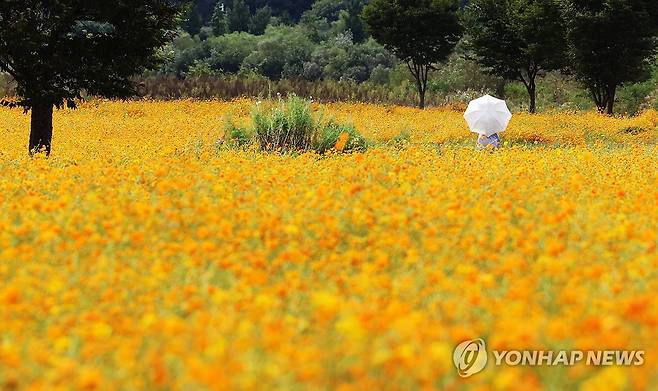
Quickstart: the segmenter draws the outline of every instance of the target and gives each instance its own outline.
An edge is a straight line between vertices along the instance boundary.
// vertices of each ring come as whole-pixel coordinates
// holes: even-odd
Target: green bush
[[[296,96],[292,95],[285,101],[279,101],[279,105],[269,109],[262,109],[259,105],[254,109],[252,115],[253,129],[256,137],[261,148],[265,150],[299,150],[310,149],[313,136],[317,125],[311,111],[310,103]]]
[[[641,83],[631,84],[623,86],[619,91],[616,98],[618,105],[616,111],[619,113],[630,115],[635,115],[643,109],[649,106],[649,102],[651,98],[651,94],[655,91],[657,86],[655,80],[649,80]]]
[[[258,42],[259,37],[243,32],[241,33],[234,33],[212,38],[209,40],[210,54],[208,61],[211,67],[215,70],[225,74],[233,73],[237,73],[240,69],[245,58],[249,56]]]
[[[251,129],[242,128],[235,125],[233,121],[228,119],[225,126],[225,135],[221,145],[233,148],[243,147],[253,141],[263,150],[284,152],[312,150],[322,154],[334,148],[343,135],[347,137],[340,149],[343,152],[363,151],[369,146],[369,142],[351,125],[337,123],[332,119],[324,120],[321,115],[314,115],[311,106],[311,102],[291,94],[286,100],[279,99],[274,105],[258,104],[253,108],[251,117],[252,121]]]
[[[303,65],[310,57],[313,47],[313,43],[304,33],[300,28],[285,26],[270,26],[267,27],[264,35],[260,37],[256,46],[244,60],[242,64],[242,68],[254,71],[271,79],[276,80],[288,77],[298,77],[302,75],[303,69]]]
[[[246,128],[237,126],[229,117],[225,122],[224,137],[222,141],[220,146],[224,146],[235,149],[239,148],[243,148],[250,144],[253,139],[253,135]]]
[[[355,129],[353,125],[341,124],[336,123],[333,121],[329,121],[319,127],[319,128],[315,138],[313,141],[313,149],[320,154],[325,153],[335,147],[339,139],[343,134],[347,134],[347,140],[341,151],[344,152],[350,152],[365,151],[369,145],[369,142]]]

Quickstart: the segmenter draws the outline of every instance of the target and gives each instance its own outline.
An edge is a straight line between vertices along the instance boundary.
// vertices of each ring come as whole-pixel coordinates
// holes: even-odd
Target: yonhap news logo
[[[488,358],[485,341],[482,339],[477,339],[475,340],[468,340],[461,343],[456,347],[453,353],[453,361],[461,377],[468,377],[481,371],[485,368]]]
[[[645,361],[645,350],[639,350],[541,350],[493,350],[493,366],[571,366],[581,363],[588,366],[642,366]],[[466,378],[478,373],[485,369],[489,357],[484,339],[481,338],[462,342],[456,346],[453,352],[453,361],[459,376]]]

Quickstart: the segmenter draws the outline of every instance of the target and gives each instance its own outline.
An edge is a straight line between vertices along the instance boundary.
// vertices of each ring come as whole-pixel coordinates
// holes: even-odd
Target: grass
[[[369,143],[352,125],[338,122],[331,118],[326,118],[321,114],[314,113],[311,105],[311,101],[300,98],[295,95],[291,95],[284,100],[280,98],[276,101],[264,104],[258,103],[251,108],[251,125],[247,127],[238,127],[230,117],[226,121],[224,138],[226,145],[240,148],[252,142],[257,144],[261,150],[266,151],[295,152],[311,150],[321,154],[334,150],[345,152],[363,151],[368,147]]]

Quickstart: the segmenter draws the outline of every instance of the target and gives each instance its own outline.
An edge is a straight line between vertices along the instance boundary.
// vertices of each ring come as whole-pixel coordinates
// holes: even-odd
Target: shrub
[[[260,38],[256,47],[244,60],[242,67],[254,71],[271,79],[276,80],[286,77],[294,77],[301,76],[304,62],[308,61],[314,45],[301,29],[295,27],[283,26],[268,26],[264,35]]]
[[[249,56],[258,42],[259,38],[253,35],[244,33],[235,33],[213,38],[209,40],[210,54],[209,63],[214,70],[224,73],[234,73],[238,72],[245,58]]]
[[[197,60],[192,64],[184,74],[185,77],[196,77],[211,76],[215,75],[215,73],[208,63]]]
[[[253,127],[254,133],[261,148],[265,150],[299,150],[310,149],[313,136],[316,126],[311,110],[310,104],[306,101],[293,95],[291,95],[286,102],[280,100],[278,106],[268,109],[262,109],[259,105],[255,108],[252,115]]]
[[[656,89],[656,84],[652,79],[641,83],[631,84],[622,87],[619,91],[617,98],[619,102],[617,112],[629,115],[636,115],[642,109],[646,107],[648,101],[650,100],[652,92]]]
[[[334,148],[342,136],[346,135],[347,139],[344,144],[339,150],[343,152],[349,152],[362,151],[366,150],[370,143],[360,134],[358,132],[353,125],[341,124],[335,123],[332,119],[321,126],[318,131],[313,143],[313,149],[317,152],[322,154]]]
[[[282,152],[312,150],[322,154],[336,147],[341,152],[363,151],[369,146],[369,142],[351,125],[337,123],[332,119],[325,119],[320,115],[314,115],[311,106],[311,102],[291,94],[286,100],[279,99],[275,104],[257,104],[252,111],[252,129],[237,127],[230,118],[226,121],[224,138],[220,143],[233,148],[245,146],[253,140],[259,145],[262,150]]]
[[[225,122],[224,133],[223,139],[219,142],[220,146],[225,146],[231,148],[242,148],[248,145],[252,142],[253,136],[246,128],[237,126],[230,118],[227,118]]]
[[[173,74],[179,77],[184,76],[195,63],[205,60],[209,55],[209,51],[206,42],[202,42],[198,37],[192,37],[187,34],[182,34],[163,49],[167,62],[160,68],[160,72],[164,74]]]

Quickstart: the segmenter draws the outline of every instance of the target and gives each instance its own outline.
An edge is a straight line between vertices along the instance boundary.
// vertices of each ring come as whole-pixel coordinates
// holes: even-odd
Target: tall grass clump
[[[291,94],[286,101],[280,100],[278,105],[268,108],[258,105],[252,110],[252,122],[254,133],[262,150],[303,150],[312,149],[312,145],[314,134],[320,125],[313,116],[310,102]]]
[[[322,154],[332,150],[344,152],[359,151],[365,150],[370,143],[351,125],[338,123],[331,119],[326,119],[320,114],[314,114],[310,101],[291,94],[287,99],[279,99],[272,104],[256,104],[252,110],[251,117],[251,128],[241,128],[237,126],[229,119],[225,127],[225,138],[227,146],[244,146],[250,137],[262,150],[287,152],[292,151],[305,151],[312,150]]]

